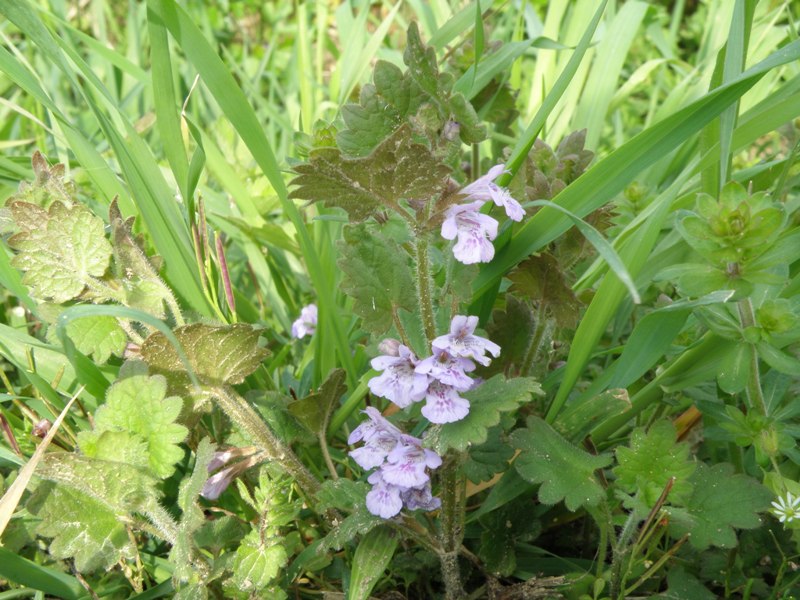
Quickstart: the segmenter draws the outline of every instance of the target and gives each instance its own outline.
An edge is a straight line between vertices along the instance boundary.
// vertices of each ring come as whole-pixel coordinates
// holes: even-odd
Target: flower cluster
[[[442,424],[459,421],[469,413],[469,402],[458,394],[473,388],[478,382],[466,374],[476,369],[474,361],[485,366],[491,362],[487,352],[496,358],[500,352],[500,347],[489,340],[474,334],[479,317],[458,315],[452,319],[449,334],[437,337],[432,343],[432,356],[421,360],[416,358],[410,349],[399,343],[383,343],[381,347],[386,354],[371,360],[371,366],[383,373],[369,380],[368,387],[373,394],[388,399],[402,409],[423,399],[427,402],[420,412],[432,423]]]
[[[308,335],[313,335],[316,329],[318,316],[318,310],[316,305],[312,303],[302,308],[301,313],[299,318],[293,322],[291,332],[294,338],[300,339]]]
[[[498,206],[503,207],[508,217],[515,221],[521,221],[525,213],[523,208],[510,194],[508,190],[495,184],[494,180],[506,171],[504,165],[500,164],[491,168],[487,174],[463,188],[459,193],[465,197],[465,203],[451,206],[447,211],[441,229],[441,235],[448,240],[458,239],[453,249],[455,258],[465,264],[491,261],[494,255],[494,248],[491,242],[497,237],[498,221],[478,211],[486,202],[491,201]]]
[[[800,518],[800,497],[795,497],[791,492],[787,492],[785,497],[779,497],[777,501],[770,502],[773,506],[772,513],[783,523],[788,523]]]
[[[348,443],[353,444],[363,440],[364,445],[350,452],[350,456],[364,469],[379,468],[369,476],[368,481],[373,487],[366,497],[366,507],[372,514],[388,519],[398,514],[404,506],[408,509],[434,510],[440,506],[440,500],[432,495],[430,479],[427,469],[436,469],[443,462],[437,453],[422,447],[420,439],[405,434],[383,417],[375,407],[367,407],[364,411],[369,419],[358,426],[349,436]]]

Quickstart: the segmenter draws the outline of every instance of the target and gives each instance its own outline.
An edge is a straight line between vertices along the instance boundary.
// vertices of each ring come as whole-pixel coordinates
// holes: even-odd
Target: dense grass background
[[[605,232],[644,295],[645,306],[654,304],[653,278],[664,267],[680,260],[686,247],[667,234],[676,210],[690,207],[698,190],[716,195],[730,177],[779,196],[796,185],[800,76],[797,2],[707,0],[666,2],[577,0],[469,2],[229,2],[0,0],[0,200],[14,194],[20,181],[33,179],[29,158],[37,148],[53,163],[64,162],[81,198],[101,216],[116,196],[124,215],[133,217],[149,248],[164,259],[163,276],[175,292],[187,319],[262,324],[275,353],[254,375],[263,389],[294,389],[301,395],[318,386],[335,366],[347,372],[348,396],[332,420],[331,433],[339,431],[364,397],[368,357],[347,297],[341,292],[336,245],[343,224],[340,214],[317,205],[304,209],[287,197],[291,166],[305,157],[315,122],[335,120],[343,103],[354,100],[377,58],[401,65],[407,24],[418,21],[423,38],[442,56],[473,68],[458,85],[471,100],[496,76],[511,87],[513,103],[498,94],[483,103],[484,111],[505,111],[509,119],[473,151],[476,159],[504,160],[515,172],[537,137],[555,147],[571,131],[586,129],[586,146],[597,154],[590,170],[554,200],[581,218],[611,203],[616,211],[614,225]],[[5,290],[0,339],[6,394],[0,395],[0,408],[28,457],[34,448],[25,406],[42,416],[57,413],[81,384],[84,409],[91,412],[116,372],[115,366],[96,367],[56,342],[39,340],[18,306],[36,316],[39,310],[9,263],[10,251],[4,243],[0,256],[0,283]],[[627,357],[617,386],[628,386],[665,357],[675,336],[664,332],[665,320],[641,321],[624,285],[600,258],[582,271],[574,289],[590,299],[583,319],[571,338],[565,364],[543,382],[549,394],[546,419],[554,422],[569,397],[609,361],[605,353],[632,331],[652,342]],[[544,208],[518,228],[500,236],[496,259],[481,270],[472,299],[473,312],[486,319],[497,302],[501,275],[569,229],[574,221],[554,209]],[[713,377],[723,358],[709,351],[698,356],[693,369],[665,371],[662,379],[673,392]],[[290,325],[302,306],[313,299],[320,305],[320,325],[312,343],[302,348],[289,342]],[[602,443],[662,396],[650,386],[632,396],[632,409],[603,424],[594,439]],[[71,413],[58,437],[66,447],[88,421]],[[0,467],[9,474],[25,461],[0,443]],[[236,302],[226,297],[219,264],[224,251]],[[800,275],[794,270],[789,288],[797,290]],[[203,239],[204,224],[208,224],[214,239]]]

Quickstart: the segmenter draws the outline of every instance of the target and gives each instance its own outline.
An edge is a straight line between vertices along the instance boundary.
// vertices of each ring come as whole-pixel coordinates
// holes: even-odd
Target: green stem
[[[228,385],[205,389],[209,394],[216,398],[219,405],[232,421],[238,425],[265,453],[268,460],[277,461],[295,480],[300,488],[308,497],[313,497],[320,488],[320,483],[303,464],[289,446],[274,434],[251,406]]]
[[[431,288],[431,281],[429,260],[428,253],[428,241],[425,233],[418,233],[415,246],[416,255],[417,291],[421,317],[427,343],[430,344],[436,335]]]
[[[631,549],[629,543],[635,531],[635,527],[638,521],[635,511],[632,511],[628,517],[613,550],[610,587],[610,596],[613,600],[618,598],[621,590],[624,586],[627,569],[625,574],[623,574],[623,566],[626,562],[625,558],[629,553]]]
[[[758,411],[763,415],[767,414],[767,408],[760,381],[758,353],[754,344],[750,344],[750,372],[746,388],[746,396],[748,403],[750,409]],[[753,306],[750,298],[746,298],[738,303],[738,309],[741,326],[745,329],[756,325]]]
[[[442,509],[441,513],[442,531],[441,535],[443,552],[439,555],[443,576],[446,586],[446,600],[456,600],[465,596],[458,564],[458,556],[464,533],[465,507],[465,482],[461,470],[462,455],[451,450],[445,457],[441,473],[441,489]]]

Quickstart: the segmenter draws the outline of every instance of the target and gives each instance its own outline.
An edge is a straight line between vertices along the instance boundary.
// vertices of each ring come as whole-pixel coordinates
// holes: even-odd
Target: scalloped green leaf
[[[102,315],[100,316],[93,316],[70,320],[66,326],[67,334],[81,353],[92,356],[95,362],[99,364],[105,363],[112,355],[121,357],[128,340],[128,336],[114,317]]]
[[[250,591],[264,588],[275,578],[288,561],[288,556],[285,547],[270,541],[265,543],[257,529],[253,529],[245,536],[236,552],[236,556],[233,567],[233,576],[234,580],[241,590]]]
[[[496,375],[469,392],[464,393],[463,397],[470,401],[470,411],[465,418],[459,421],[442,425],[431,433],[428,444],[442,455],[449,450],[466,451],[470,446],[482,444],[487,441],[489,429],[499,423],[502,413],[511,411],[530,399],[535,394],[539,395],[543,394],[539,383],[534,378],[516,378],[507,380],[503,375]]]
[[[489,429],[487,433],[487,439],[483,444],[470,448],[468,458],[463,465],[464,473],[471,482],[477,483],[491,479],[495,474],[505,471],[509,466],[509,462],[515,452],[503,435],[502,427],[497,426]]]
[[[88,287],[90,292],[97,292],[91,288],[97,285],[97,278],[102,277],[109,266],[112,250],[104,235],[104,223],[82,204],[75,204],[69,207],[59,201],[54,201],[47,210],[29,202],[13,201],[8,206],[18,232],[9,239],[9,245],[19,252],[10,263],[24,272],[22,282],[31,288],[32,295],[58,303],[62,303],[77,297]]]
[[[255,371],[269,354],[267,349],[259,347],[258,342],[260,331],[251,325],[242,323],[231,325],[212,325],[196,323],[176,328],[174,332],[199,380],[203,383],[211,385],[242,383],[246,377]],[[153,333],[146,339],[141,348],[141,355],[152,371],[167,376],[171,385],[187,386],[189,381],[184,365],[175,349],[162,333]]]
[[[340,258],[337,264],[344,274],[341,286],[344,292],[354,300],[353,312],[361,318],[363,328],[377,335],[383,334],[391,327],[394,313],[401,308],[413,313],[417,304],[409,257],[407,253],[396,243],[379,234],[376,230],[365,223],[344,227],[343,238],[339,243]]]
[[[311,152],[309,162],[295,167],[297,175],[291,182],[295,187],[289,198],[308,200],[312,202],[324,202],[326,206],[343,208],[353,221],[362,221],[388,208],[404,215],[406,211],[399,204],[401,200],[412,201],[438,197],[444,189],[450,170],[435,159],[429,148],[413,141],[410,127],[404,124],[397,131],[380,143],[370,155],[362,158],[348,158],[335,148],[320,148]]]
[[[76,570],[86,573],[101,569],[108,569],[121,560],[134,558],[136,550],[125,526],[112,511],[99,502],[75,490],[48,482],[40,485],[31,497],[27,505],[28,510],[41,520],[36,528],[36,534],[52,539],[48,546],[48,553],[55,559],[74,559]]]
[[[759,514],[769,508],[773,495],[770,490],[751,477],[741,474],[735,474],[733,466],[727,463],[720,463],[709,467],[702,463],[697,463],[697,469],[691,479],[694,489],[685,509],[670,509],[671,522],[670,531],[677,536],[690,534],[689,540],[692,546],[700,550],[713,546],[724,548],[734,548],[737,544],[735,528],[752,529],[759,527],[763,522]]]
[[[692,492],[692,484],[688,481],[695,470],[696,465],[690,458],[690,449],[687,443],[676,443],[676,432],[671,422],[663,420],[653,424],[648,431],[638,428],[631,433],[629,447],[617,447],[616,452],[618,466],[612,469],[617,477],[616,486],[627,493],[636,495],[637,504],[643,513],[654,506],[671,478],[676,478],[667,501],[672,504],[683,504]]]
[[[516,471],[526,480],[532,483],[541,484],[539,491],[539,500],[545,504],[554,504],[563,500],[568,510],[575,511],[582,506],[596,506],[604,496],[604,491],[595,474],[596,470],[607,466],[613,461],[610,455],[592,455],[572,444],[555,431],[552,427],[540,418],[533,416],[527,420],[527,428],[515,431],[511,436],[512,445],[522,451],[515,461]]]
[[[184,404],[179,396],[166,397],[167,384],[165,378],[159,375],[149,376],[136,375],[116,382],[109,388],[105,404],[96,411],[94,431],[80,433],[77,438],[83,453],[102,452],[98,458],[121,461],[126,452],[126,445],[133,445],[138,449],[143,443],[147,450],[147,467],[160,477],[168,477],[174,472],[175,464],[184,457],[184,451],[179,445],[187,437],[188,430],[175,422]],[[117,436],[119,457],[113,456],[114,447],[103,443],[102,436],[105,432],[122,432],[129,435],[125,437]]]

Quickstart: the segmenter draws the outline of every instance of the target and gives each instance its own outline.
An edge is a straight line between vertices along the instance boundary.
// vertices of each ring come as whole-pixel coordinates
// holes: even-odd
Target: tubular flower
[[[453,248],[454,257],[464,264],[471,264],[491,261],[494,255],[494,248],[491,241],[497,237],[498,222],[490,216],[481,214],[478,210],[484,202],[477,201],[469,204],[452,206],[447,210],[445,219],[442,224],[441,235],[447,240],[459,239]]]
[[[444,349],[433,347],[434,355],[420,361],[416,367],[416,372],[425,374],[438,381],[459,391],[465,391],[472,388],[474,381],[466,373],[476,370],[474,363],[468,359],[452,355]]]
[[[370,419],[357,427],[350,435],[348,443],[353,444],[363,440],[365,445],[350,452],[351,457],[363,468],[378,468],[369,476],[368,481],[373,487],[366,497],[366,507],[372,514],[388,519],[398,514],[404,506],[410,510],[420,509],[433,510],[440,505],[438,498],[431,497],[429,469],[435,469],[443,462],[437,453],[422,447],[420,439],[403,433],[382,416],[376,408],[369,407],[364,411]]]
[[[524,210],[517,200],[513,198],[508,190],[497,185],[493,181],[507,171],[502,163],[491,168],[487,174],[468,185],[461,190],[461,194],[465,195],[467,200],[486,202],[491,200],[496,205],[503,208],[509,218],[515,221],[521,221],[525,214]]]
[[[415,370],[418,362],[408,347],[399,344],[396,356],[385,355],[374,358],[370,364],[374,369],[383,371],[382,374],[369,380],[368,387],[374,395],[388,399],[401,408],[405,408],[415,402],[421,401],[425,396],[428,385],[428,376]]]
[[[291,331],[292,337],[300,339],[308,335],[313,335],[316,329],[318,316],[318,310],[316,305],[312,303],[302,308],[301,313],[299,318],[293,322]]]
[[[478,317],[458,315],[451,320],[450,334],[437,337],[432,343],[433,348],[444,350],[453,356],[469,358],[484,366],[488,365],[492,360],[486,355],[486,351],[496,358],[500,352],[500,347],[496,344],[485,338],[473,334],[478,323]]]

